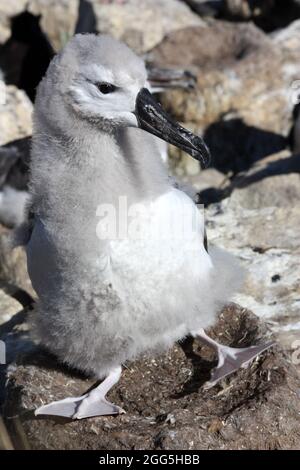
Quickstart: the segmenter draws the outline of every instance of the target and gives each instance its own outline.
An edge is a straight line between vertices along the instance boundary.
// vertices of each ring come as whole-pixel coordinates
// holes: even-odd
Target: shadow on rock
[[[245,124],[243,120],[239,118],[227,119],[225,116],[208,127],[204,135],[204,139],[211,151],[213,160],[212,165],[218,170],[225,173],[230,172],[236,173],[247,170],[251,165],[269,155],[279,152],[287,147],[287,139],[281,135]]]
[[[198,195],[199,201],[206,206],[219,202],[224,199],[229,197],[235,189],[243,189],[262,181],[272,177],[300,173],[300,155],[291,155],[290,157],[280,158],[277,160],[255,165],[247,172],[241,173],[235,176],[225,188],[219,188],[211,187],[201,191]]]

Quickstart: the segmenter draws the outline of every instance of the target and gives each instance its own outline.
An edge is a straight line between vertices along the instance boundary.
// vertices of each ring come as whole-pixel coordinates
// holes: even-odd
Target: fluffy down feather
[[[204,218],[191,199],[181,191],[173,188],[152,137],[139,129],[112,125],[105,119],[88,116],[84,118],[82,112],[75,112],[70,103],[69,88],[83,78],[78,78],[81,68],[98,63],[124,76],[124,68],[132,87],[143,87],[146,80],[145,65],[124,45],[110,38],[86,35],[73,38],[61,54],[54,59],[38,90],[35,108],[30,187],[32,208],[35,215],[33,231],[27,247],[28,269],[34,287],[39,297],[38,307],[33,317],[37,333],[42,342],[63,361],[84,371],[103,377],[113,368],[142,353],[157,353],[169,347],[177,340],[200,327],[205,328],[213,324],[218,310],[238,284],[240,273],[231,257],[213,249],[209,255],[203,246],[204,230]],[[123,215],[118,200],[126,195],[128,207],[137,204],[146,209],[132,216],[131,221],[139,226],[144,236],[136,237],[129,236],[99,239],[97,232],[99,221],[97,210],[99,204],[109,204],[115,208],[117,219]],[[185,230],[179,225],[185,220]]]

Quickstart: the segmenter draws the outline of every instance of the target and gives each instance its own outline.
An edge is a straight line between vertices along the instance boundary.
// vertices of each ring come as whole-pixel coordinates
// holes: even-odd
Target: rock
[[[0,283],[0,325],[9,321],[13,316],[14,315],[21,310],[22,310],[22,305],[15,299],[10,295],[5,292],[5,288],[1,288],[1,281]]]
[[[270,48],[272,43],[271,39],[252,24],[233,24],[221,21],[215,21],[211,19],[206,24],[206,28],[200,28],[196,26],[183,28],[169,33],[151,52],[149,56],[153,63],[158,65],[167,64],[176,67],[195,67],[195,70],[202,71],[221,70],[225,67],[233,66],[240,61],[252,61],[254,53],[260,53],[261,49]]]
[[[230,190],[232,192],[231,203],[246,209],[258,209],[266,207],[280,207],[284,208],[298,205],[300,197],[300,156],[296,155],[292,156],[288,151],[284,151],[266,158],[256,163],[249,171],[237,176],[233,181]]]
[[[277,333],[283,346],[289,350],[300,333],[299,310],[299,283],[298,266],[300,262],[300,253],[298,235],[300,229],[299,190],[300,156],[284,151],[260,160],[248,170],[230,179],[212,180],[210,186],[200,189],[199,202],[207,204],[206,217],[208,239],[210,243],[223,247],[238,257],[247,274],[247,280],[241,292],[234,299],[246,307],[255,311],[257,315],[269,322],[273,331]],[[197,179],[205,178],[206,170],[197,177],[184,179],[193,185]]]
[[[36,15],[42,15],[41,24],[42,29],[46,34],[55,50],[59,51],[74,34],[79,10],[79,0],[31,0],[27,10]]]
[[[186,180],[200,193],[204,190],[213,186],[218,188],[222,188],[226,181],[222,173],[213,168],[209,168],[201,173],[200,176],[198,175],[195,177],[190,177]]]
[[[0,44],[4,43],[8,39],[10,35],[10,19],[11,17],[20,13],[25,10],[28,2],[27,0],[12,0],[8,2],[1,2],[0,7]]]
[[[300,331],[299,316],[299,283],[298,268],[300,261],[300,253],[298,235],[300,229],[299,192],[299,175],[296,171],[296,164],[299,168],[299,156],[289,157],[271,159],[260,170],[256,167],[247,174],[234,179],[231,186],[227,187],[227,198],[218,203],[211,204],[206,211],[206,216],[208,239],[211,243],[221,246],[238,257],[245,268],[247,273],[247,280],[241,293],[234,298],[246,307],[254,310],[258,316],[268,321],[274,331],[282,333],[281,338],[285,333]]]
[[[212,357],[209,350],[187,339],[181,346],[176,346],[164,355],[154,358],[144,358],[128,365],[119,383],[109,394],[109,399],[126,408],[127,414],[115,417],[102,417],[73,422],[52,418],[36,419],[32,411],[42,403],[82,392],[91,386],[92,382],[75,373],[58,366],[54,358],[33,346],[32,352],[19,356],[18,364],[9,368],[4,414],[10,436],[16,448],[49,449],[99,449],[99,441],[102,450],[151,449],[163,450],[222,449],[291,449],[299,447],[299,401],[296,394],[300,384],[296,370],[284,358],[278,348],[270,350],[253,363],[219,385],[207,391],[200,389],[201,385],[208,375]],[[210,333],[227,344],[244,345],[265,339],[266,327],[250,312],[233,304],[224,309],[216,326]],[[10,336],[10,347],[16,349],[12,344],[22,342],[21,319],[17,330],[16,322]]]
[[[175,170],[175,174],[180,175],[182,170],[182,174],[185,174],[190,177],[194,176],[199,174],[199,163],[197,160],[190,158],[190,156],[186,154],[184,154],[180,160],[178,165],[171,164],[170,166],[173,166]]]
[[[291,84],[300,77],[299,53],[300,49],[299,20],[284,30],[269,37],[251,24],[233,24],[210,20],[207,28],[189,28],[171,33],[151,52],[151,59],[155,65],[169,64],[175,67],[192,67],[193,72],[198,75],[197,86],[194,92],[185,92],[181,90],[172,90],[161,96],[162,103],[177,119],[206,137],[210,144],[216,169],[227,172],[231,171],[236,172],[247,169],[252,163],[264,157],[283,150],[288,144],[286,139],[290,132],[293,119],[292,115],[293,107]]]
[[[0,43],[4,43],[10,36],[10,19],[15,16],[25,11],[38,15],[42,15],[41,23],[43,31],[45,32],[56,50],[60,50],[66,42],[74,33],[77,19],[79,4],[79,0],[12,0],[9,2],[1,2],[0,9]]]
[[[124,41],[138,53],[144,53],[158,44],[167,33],[189,26],[206,26],[198,15],[194,14],[184,3],[178,0],[128,0],[124,2],[100,0],[90,0],[91,7],[88,12],[91,17],[92,30],[96,29],[102,33],[108,33]],[[35,15],[42,15],[41,26],[56,51],[60,50],[75,31],[90,30],[90,24],[83,25],[83,18],[80,18],[80,24],[78,30],[78,16],[80,12],[80,0],[23,0],[16,0],[0,7],[0,43],[4,43],[10,36],[10,18],[27,10]]]
[[[3,421],[2,417],[0,415],[0,450],[13,450],[13,446],[10,439]]]
[[[4,185],[9,185],[18,190],[22,190],[24,191],[28,189],[29,175],[30,150],[31,146],[31,136],[14,140],[0,147],[0,190],[2,190]]]
[[[223,0],[223,9],[222,13],[225,18],[229,18],[239,20],[246,20],[251,18],[252,14],[251,2],[247,0]],[[268,0],[258,3],[273,3],[273,0]]]
[[[27,270],[27,261],[25,251],[23,247],[17,247],[12,250],[11,243],[12,231],[4,226],[0,225],[0,281],[13,285],[24,290],[34,297],[36,296],[31,285]]]
[[[213,188],[218,188],[221,192],[224,185],[227,189],[227,181],[222,173],[213,168],[208,169],[203,171],[199,174],[193,175],[189,175],[180,177],[180,180],[194,188],[195,191],[201,195],[204,192]],[[201,197],[199,202],[203,202],[201,199]],[[180,176],[180,173],[175,172]]]
[[[233,204],[236,203],[243,207],[250,209],[258,209],[261,207],[270,207],[275,206],[284,208],[299,202],[300,190],[300,175],[295,173],[291,175],[281,175],[270,177],[272,178],[267,177],[261,181],[252,184],[245,190],[237,190],[233,193],[232,198]]]
[[[287,324],[285,327],[281,327],[281,329],[277,332],[277,336],[278,340],[283,347],[290,356],[293,364],[294,364],[298,367],[300,363],[300,343],[299,336],[300,322],[294,327],[296,328],[291,328],[291,326]]]
[[[5,71],[5,80],[7,84],[16,86],[24,90],[29,98],[34,101],[37,87],[40,81],[45,74],[50,61],[54,55],[54,51],[47,37],[41,27],[41,19],[40,15],[34,15],[28,11],[24,11],[19,14],[14,16],[11,20],[11,34],[9,38],[0,49],[0,67]]]
[[[177,0],[128,0],[122,3],[118,2],[110,2],[95,0],[91,0],[96,18],[98,31],[102,33],[108,33],[125,42],[138,53],[144,53],[159,44],[167,33],[189,26],[205,26],[205,23],[183,3]]]
[[[206,205],[221,201],[223,199],[231,196],[231,203],[236,204],[241,209],[258,209],[266,207],[284,207],[297,205],[299,198],[299,182],[300,158],[298,154],[292,155],[288,149],[260,160],[254,164],[247,171],[238,173],[237,175],[225,178],[205,178],[207,172],[220,175],[222,174],[213,169],[206,170],[195,178],[185,176],[184,181],[198,189],[200,200]],[[210,186],[207,184],[195,186],[201,180],[211,182]]]
[[[9,85],[4,88],[5,94],[5,100],[4,104],[0,104],[0,146],[14,140],[31,135],[32,131],[32,113],[33,109],[32,104],[29,99],[23,91],[19,90],[14,86]]]

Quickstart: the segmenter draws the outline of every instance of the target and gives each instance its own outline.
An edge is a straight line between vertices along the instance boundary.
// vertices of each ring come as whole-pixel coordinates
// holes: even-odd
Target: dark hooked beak
[[[210,153],[202,138],[194,134],[181,126],[176,122],[172,120],[157,101],[153,97],[151,93],[144,87],[137,95],[136,102],[135,114],[140,128],[160,138],[184,151],[200,162],[202,168],[206,168],[210,162]]]

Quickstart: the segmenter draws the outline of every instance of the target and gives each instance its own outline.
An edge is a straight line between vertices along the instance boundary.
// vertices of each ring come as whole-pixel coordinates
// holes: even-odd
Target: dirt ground
[[[9,369],[4,411],[7,428],[15,448],[50,449],[97,449],[107,450],[144,449],[296,449],[300,447],[300,383],[298,371],[288,361],[278,346],[266,352],[246,369],[242,369],[210,390],[201,389],[215,360],[211,351],[191,339],[187,339],[183,344],[177,345],[165,355],[154,358],[145,358],[127,365],[119,383],[109,394],[109,399],[126,409],[125,415],[89,419],[78,421],[40,417],[34,418],[33,410],[43,403],[73,395],[81,394],[93,385],[93,381],[82,377],[78,372],[68,370],[58,365],[55,359],[37,347],[28,353],[17,366]],[[268,333],[266,327],[250,312],[236,305],[232,304],[223,310],[216,326],[209,334],[227,344],[240,347],[266,340]],[[19,332],[27,328],[16,324],[9,337],[15,335],[15,341],[20,341]]]

